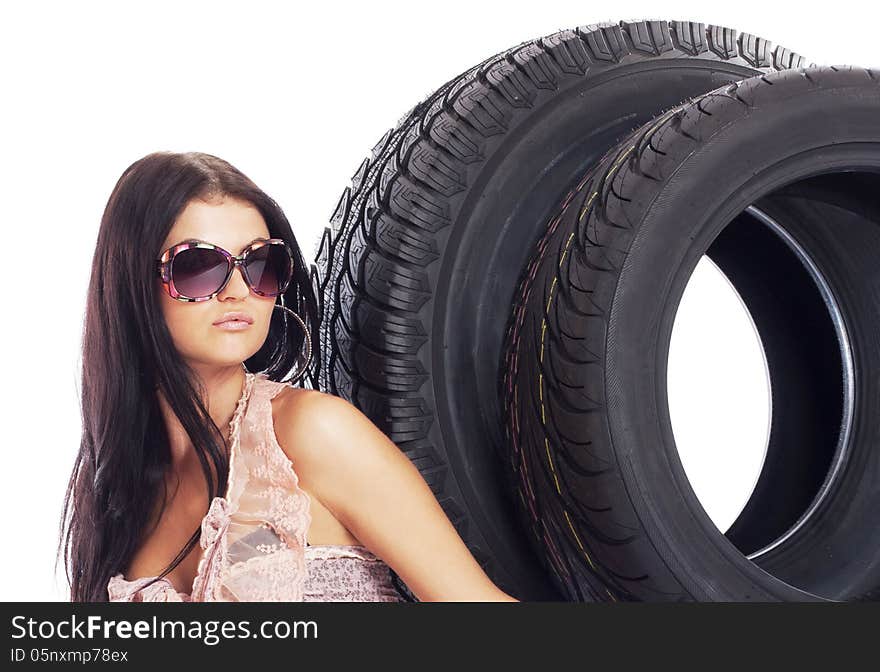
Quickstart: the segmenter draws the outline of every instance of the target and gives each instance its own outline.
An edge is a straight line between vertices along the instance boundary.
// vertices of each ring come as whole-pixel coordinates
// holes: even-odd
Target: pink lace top
[[[200,546],[203,550],[190,594],[178,592],[166,576],[147,586],[155,577],[126,580],[121,572],[113,576],[108,583],[109,601],[402,601],[406,598],[396,589],[389,566],[362,545],[307,545],[306,534],[310,526],[309,497],[298,485],[298,478],[289,459],[278,444],[274,430],[270,400],[289,384],[272,381],[263,374],[246,372],[245,384],[230,424],[230,464],[227,497],[215,497],[201,523]]]

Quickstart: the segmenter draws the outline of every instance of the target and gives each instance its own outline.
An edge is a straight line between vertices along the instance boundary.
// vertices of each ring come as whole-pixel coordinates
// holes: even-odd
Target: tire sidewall
[[[505,451],[501,404],[497,385],[502,376],[505,323],[509,316],[520,272],[546,225],[546,213],[530,218],[523,204],[535,184],[522,184],[523,165],[557,165],[553,157],[534,158],[552,146],[570,144],[572,137],[561,138],[559,118],[548,124],[548,117],[562,104],[573,107],[572,101],[591,99],[596,103],[585,111],[568,113],[564,127],[576,121],[584,127],[584,137],[595,133],[594,145],[580,154],[586,170],[620,138],[604,139],[599,131],[626,120],[626,132],[645,123],[661,110],[719,85],[755,75],[760,71],[744,63],[720,61],[708,54],[698,57],[678,56],[663,58],[628,55],[629,62],[611,65],[546,100],[541,108],[529,111],[508,133],[487,144],[488,161],[481,166],[459,208],[449,235],[442,247],[442,261],[428,273],[435,293],[424,305],[425,322],[432,325],[431,343],[438,344],[426,351],[425,369],[431,372],[433,403],[439,421],[433,429],[436,445],[443,445],[453,471],[460,479],[469,510],[483,512],[484,534],[492,535],[492,547],[502,548],[510,533],[505,534],[505,511],[500,507],[511,503],[500,495],[495,496],[500,455]],[[537,199],[556,209],[562,197],[583,175],[575,171],[561,183],[561,175],[552,186],[562,190]],[[657,102],[659,91],[650,92],[636,83],[650,78],[665,97]],[[601,103],[614,91],[614,105]],[[643,108],[633,105],[643,95]],[[540,130],[541,142],[532,138]],[[516,558],[511,549],[506,557]]]

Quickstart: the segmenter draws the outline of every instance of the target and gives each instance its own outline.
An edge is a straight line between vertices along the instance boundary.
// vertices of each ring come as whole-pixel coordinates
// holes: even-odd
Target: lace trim
[[[265,374],[258,374],[257,379],[261,389],[265,393],[255,395],[255,414],[261,425],[259,429],[261,435],[267,437],[266,468],[272,473],[260,475],[269,476],[270,480],[277,483],[278,479],[271,476],[279,476],[282,480],[281,484],[271,490],[270,494],[272,511],[280,525],[282,534],[289,544],[303,547],[307,547],[307,530],[311,527],[310,498],[299,486],[299,478],[291,461],[279,443],[275,432],[270,401],[284,389],[292,386],[287,383],[273,381],[267,378]],[[293,540],[287,533],[288,529],[294,531]]]
[[[231,498],[231,485],[236,482],[233,477],[236,464],[235,456],[237,455],[239,446],[241,433],[240,429],[248,403],[252,395],[255,384],[256,375],[246,371],[245,374],[245,380],[242,393],[238,401],[229,424],[227,439],[230,445],[229,474],[226,491],[226,498]]]
[[[190,601],[189,595],[182,593],[178,593],[169,580],[165,577],[148,586],[142,587],[156,577],[146,577],[130,581],[125,580],[121,572],[111,577],[108,587],[108,593],[110,601],[136,602],[144,601],[169,602],[186,602]]]
[[[127,581],[120,573],[111,578],[108,590],[111,601],[130,601],[187,602],[204,601],[207,596],[198,594],[202,591],[202,583],[195,587],[192,594],[178,592],[165,576],[145,588],[141,587],[156,577],[148,577]],[[385,564],[380,558],[361,545],[328,545],[305,546],[304,563],[308,577],[307,588],[319,582],[318,578],[324,574],[320,561],[339,559],[357,559],[380,566]],[[233,578],[259,567],[269,556],[256,556],[226,568],[226,576]],[[207,585],[217,586],[221,584],[220,575],[223,565],[215,562],[204,576],[211,578]],[[291,556],[287,569],[298,576],[301,565],[297,561],[300,556]],[[306,599],[316,593],[311,587]],[[268,588],[272,582],[266,582]],[[223,541],[225,546],[225,535]]]
[[[231,521],[230,505],[226,499],[216,497],[213,501],[208,513],[202,522],[202,527],[200,544],[203,551],[199,561],[192,588],[191,596],[194,601],[204,601],[206,591],[209,587],[216,586],[222,564],[222,560],[226,554],[226,532]]]
[[[197,568],[190,595],[194,601],[204,601],[206,591],[216,585],[226,548],[226,534],[232,515],[237,509],[237,504],[233,500],[233,485],[237,482],[235,478],[241,433],[240,429],[248,403],[252,396],[256,375],[246,371],[242,393],[237,403],[229,424],[227,439],[230,445],[229,469],[225,497],[219,496],[214,498],[201,524],[200,546],[203,550]]]
[[[309,545],[305,547],[305,553],[308,560],[317,560],[341,558],[353,558],[368,561],[373,561],[382,562],[380,558],[373,553],[363,545],[341,545],[327,544],[325,545]]]

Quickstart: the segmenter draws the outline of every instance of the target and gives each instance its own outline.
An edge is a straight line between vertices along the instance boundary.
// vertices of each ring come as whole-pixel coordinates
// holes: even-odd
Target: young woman
[[[83,435],[65,498],[61,538],[72,601],[133,600],[195,601],[322,600],[393,601],[405,598],[395,585],[397,574],[420,601],[517,601],[490,582],[449,521],[419,472],[393,443],[355,407],[339,397],[290,384],[304,373],[318,343],[317,304],[305,264],[288,222],[278,205],[235,167],[208,154],[158,152],[136,161],[122,174],[105,208],[93,260],[84,327],[82,391]]]

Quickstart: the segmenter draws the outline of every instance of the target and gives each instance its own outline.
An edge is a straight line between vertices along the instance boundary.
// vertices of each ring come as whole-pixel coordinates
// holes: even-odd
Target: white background
[[[765,2],[495,2],[225,3],[5,2],[0,11],[0,106],[0,181],[3,191],[4,329],[3,439],[0,496],[3,531],[0,600],[66,600],[66,585],[54,566],[62,497],[80,440],[79,377],[82,320],[90,265],[101,213],[118,176],[131,162],[154,150],[204,151],[221,156],[240,168],[282,205],[308,260],[344,186],[373,145],[404,113],[436,87],[487,56],[526,40],[583,24],[624,19],[690,20],[736,28],[784,45],[819,64],[879,65],[875,34],[880,12],[869,3],[837,1],[818,14],[805,6]],[[760,365],[746,341],[739,354]],[[760,379],[755,409],[760,416]]]

